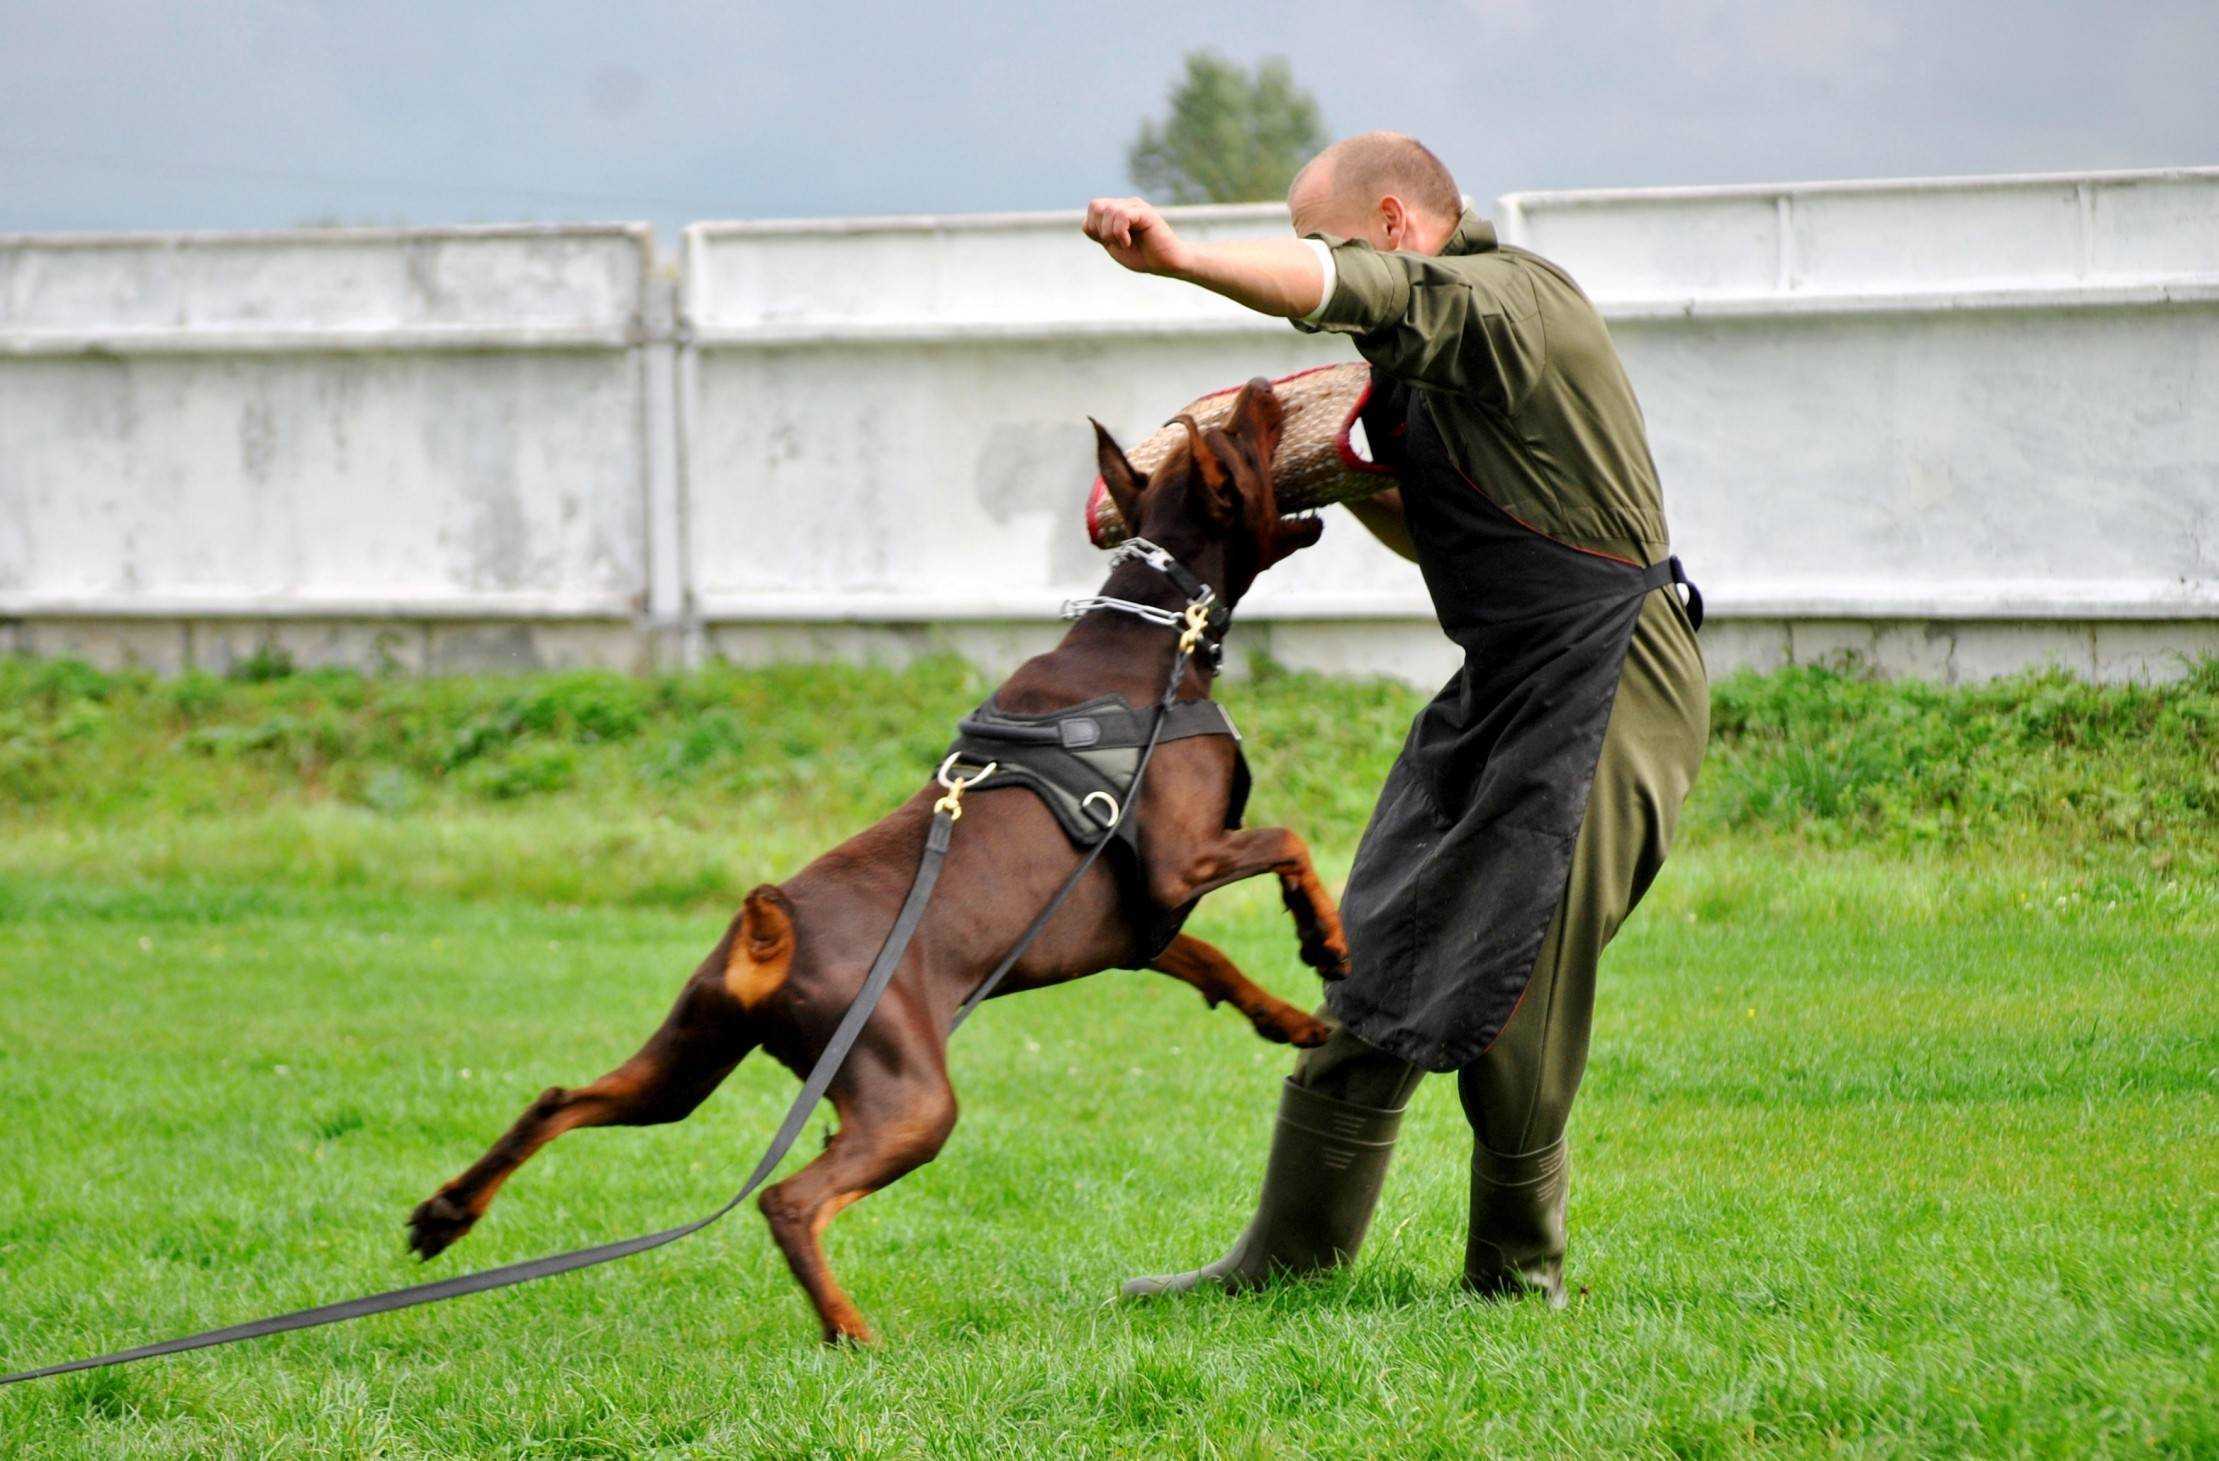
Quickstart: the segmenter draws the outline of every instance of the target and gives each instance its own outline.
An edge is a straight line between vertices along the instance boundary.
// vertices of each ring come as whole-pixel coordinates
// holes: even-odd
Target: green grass
[[[1264,1296],[1129,1307],[1105,1302],[1121,1275],[1214,1257],[1246,1215],[1284,1054],[1164,978],[1123,972],[995,1006],[953,1048],[963,1120],[942,1159],[843,1216],[827,1239],[836,1266],[885,1339],[870,1353],[829,1353],[751,1209],[677,1248],[542,1285],[259,1343],[0,1391],[0,1451],[30,1455],[1212,1454],[2219,1453],[2219,1013],[2219,667],[2175,687],[2099,690],[2052,678],[1946,693],[1807,671],[1720,686],[1716,741],[1674,862],[1607,958],[1593,1061],[1576,1120],[1571,1310],[1490,1306],[1456,1297],[1467,1139],[1448,1081],[1422,1089],[1370,1246],[1348,1273]],[[9,663],[0,682],[0,1367],[40,1362],[415,1280],[399,1220],[548,1083],[590,1077],[634,1047],[747,885],[781,875],[912,788],[981,684],[962,668],[405,682],[318,675],[164,682]],[[627,1234],[703,1211],[729,1192],[792,1093],[792,1079],[760,1056],[682,1126],[579,1134],[549,1148],[435,1275]],[[1260,774],[1254,817],[1300,826],[1336,879],[1418,694],[1276,675],[1227,689]],[[1272,893],[1251,884],[1211,899],[1193,925],[1287,996],[1314,994]]]

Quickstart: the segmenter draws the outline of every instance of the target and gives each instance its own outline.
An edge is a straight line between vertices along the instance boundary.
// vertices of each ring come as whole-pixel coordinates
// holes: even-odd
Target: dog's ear
[[[1269,381],[1259,377],[1242,386],[1221,430],[1212,434],[1234,476],[1235,505],[1260,539],[1270,536],[1277,513],[1275,491],[1271,475],[1272,463],[1283,432],[1284,410]]]
[[[1172,419],[1186,429],[1190,455],[1199,489],[1201,502],[1206,518],[1213,527],[1223,529],[1234,521],[1239,507],[1239,492],[1227,461],[1220,452],[1225,434],[1215,429],[1205,432],[1191,415],[1183,413]]]
[[[1119,446],[1099,421],[1088,417],[1096,436],[1098,470],[1110,498],[1124,524],[1128,537],[1140,532],[1140,502],[1148,483],[1147,476],[1135,470]]]
[[[1230,410],[1223,429],[1211,435],[1232,477],[1235,506],[1258,541],[1263,557],[1270,559],[1270,541],[1278,531],[1276,498],[1271,467],[1282,433],[1284,411],[1268,380],[1258,377],[1243,385]]]
[[[1229,413],[1225,429],[1252,449],[1259,460],[1269,461],[1278,444],[1284,421],[1284,409],[1268,379],[1256,376],[1242,387]]]

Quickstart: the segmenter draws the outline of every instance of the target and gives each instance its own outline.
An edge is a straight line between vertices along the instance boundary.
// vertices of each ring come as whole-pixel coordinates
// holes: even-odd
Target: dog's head
[[[1150,474],[1137,471],[1105,428],[1095,421],[1100,475],[1109,496],[1132,533],[1157,543],[1212,583],[1227,603],[1237,602],[1261,572],[1319,539],[1324,525],[1316,518],[1285,519],[1279,515],[1271,470],[1282,427],[1282,408],[1268,380],[1258,377],[1242,388],[1224,422],[1204,429],[1190,416],[1175,418],[1186,427],[1186,438]]]

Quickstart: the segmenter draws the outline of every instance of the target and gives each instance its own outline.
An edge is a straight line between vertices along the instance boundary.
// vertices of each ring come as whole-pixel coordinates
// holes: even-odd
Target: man
[[[1475,1137],[1464,1283],[1481,1294],[1564,1300],[1566,1121],[1585,1064],[1597,959],[1661,866],[1707,737],[1708,688],[1695,637],[1701,598],[1683,602],[1641,414],[1601,319],[1571,279],[1549,260],[1498,243],[1436,156],[1409,137],[1377,132],[1338,142],[1304,167],[1288,194],[1296,238],[1192,244],[1139,198],[1094,200],[1084,231],[1124,267],[1197,284],[1305,329],[1346,333],[1375,370],[1369,435],[1401,486],[1352,510],[1387,545],[1418,563],[1445,632],[1467,652],[1464,666],[1415,720],[1362,840],[1342,902],[1353,971],[1326,994],[1337,1033],[1300,1057],[1286,1085],[1256,1216],[1223,1259],[1193,1272],[1127,1282],[1128,1295],[1253,1285],[1342,1263],[1356,1253],[1374,1208],[1406,1102],[1425,1072],[1454,1070]]]

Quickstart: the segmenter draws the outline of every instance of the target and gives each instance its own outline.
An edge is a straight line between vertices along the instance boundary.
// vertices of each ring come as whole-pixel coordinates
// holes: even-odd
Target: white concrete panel
[[[1553,260],[1572,263],[1584,289],[1597,300],[1745,295],[1768,292],[1778,286],[1781,261],[1777,198],[1761,194],[1659,198],[1637,209],[1574,195],[1558,204],[1547,193],[1518,196],[1524,226],[1510,238]]]
[[[421,624],[355,621],[296,621],[257,619],[223,619],[187,623],[186,655],[193,666],[221,675],[260,655],[280,657],[297,668],[350,667],[383,674],[421,674],[426,668],[426,630]]]
[[[2040,311],[1855,318],[1793,324],[1758,321],[1621,324],[1613,331],[1645,407],[1677,545],[1724,612],[1783,599],[1893,600],[1893,611],[1976,612],[2006,597],[2028,613],[2078,613],[2114,600],[2123,615],[2169,603],[2207,617],[2219,606],[2219,307],[2165,311]]]
[[[2080,194],[2072,183],[2060,181],[2021,186],[1941,191],[1916,187],[1895,191],[1813,191],[1789,196],[1792,264],[1786,288],[1831,293],[1907,293],[1940,288],[1973,289],[2071,283],[2079,273]]]
[[[2211,294],[2219,276],[2219,167],[2160,171],[1514,194],[1497,205],[1506,236],[1567,265],[1605,310],[1679,303],[1773,314],[1810,306],[1838,312],[2116,302],[2122,290],[2156,301]]]
[[[2107,277],[2207,278],[2219,272],[2219,208],[2213,205],[2214,180],[2207,172],[2090,183],[2090,272]]]
[[[1099,249],[1080,234],[1078,215],[1060,213],[919,219],[843,220],[818,223],[704,223],[688,229],[685,316],[702,331],[794,330],[805,327],[823,332],[915,325],[1091,326],[1213,322],[1250,330],[1267,323],[1217,296],[1106,266]],[[1198,239],[1285,231],[1286,211],[1277,204],[1170,211],[1183,230]]]
[[[175,621],[108,621],[85,619],[59,618],[31,620],[20,626],[17,642],[22,652],[41,659],[80,659],[106,670],[136,669],[174,676],[191,665],[188,625]]]
[[[867,344],[800,349],[708,351],[697,363],[699,418],[688,434],[690,575],[699,603],[711,617],[770,610],[828,618],[877,610],[902,618],[1052,613],[1062,598],[1094,589],[1105,570],[1084,534],[1080,509],[1095,466],[1089,411],[1130,443],[1193,395],[1261,373],[1277,375],[1344,354],[1345,344],[1287,332],[1236,343],[1186,337],[1077,344],[969,343],[948,346]],[[1345,517],[1329,526],[1326,543],[1271,575],[1254,600],[1257,607],[1334,596],[1387,594],[1423,608],[1414,573],[1388,567],[1389,557]]]
[[[0,238],[0,612],[141,616],[629,615],[645,581],[645,374],[636,347],[649,238],[641,226]]]
[[[399,326],[626,326],[640,314],[648,238],[643,226],[571,227],[399,231],[379,230],[213,235],[0,236],[0,327],[76,331],[277,325],[289,328]]]
[[[134,599],[405,601],[527,593],[623,606],[642,584],[638,395],[630,362],[621,354],[39,358],[0,366],[0,592],[34,600],[121,604]]]
[[[1697,638],[1708,672],[1714,679],[1745,668],[1765,674],[1795,663],[1789,626],[1786,622],[1751,619],[1708,620]]]
[[[2191,622],[2153,623],[2107,622],[2092,626],[2096,679],[2109,682],[2177,680],[2188,674],[2198,659],[2219,659],[2219,620]]]

